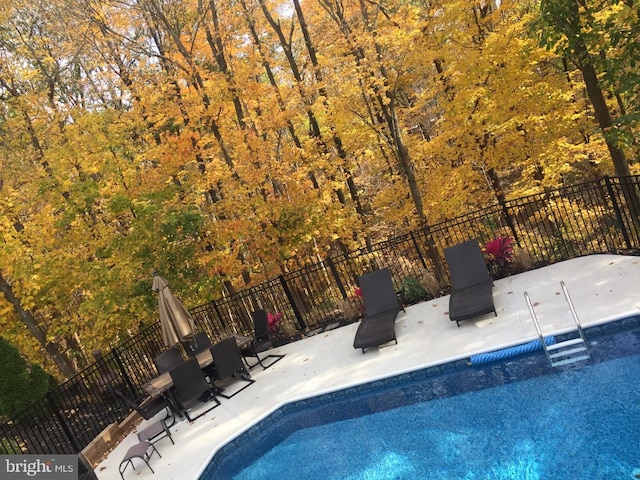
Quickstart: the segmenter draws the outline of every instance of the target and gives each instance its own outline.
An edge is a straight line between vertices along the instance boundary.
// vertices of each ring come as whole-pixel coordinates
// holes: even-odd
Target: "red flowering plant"
[[[352,298],[357,306],[358,316],[363,317],[365,312],[364,310],[363,295],[362,290],[359,286],[354,289],[354,296],[352,296]]]
[[[501,278],[509,274],[509,268],[513,259],[514,252],[513,247],[513,239],[508,236],[501,236],[487,242],[484,249],[484,254],[487,265],[494,278]]]
[[[269,313],[267,314],[268,326],[269,330],[273,333],[277,331],[278,324],[282,318],[283,314],[281,312],[275,313],[277,314]]]
[[[355,321],[364,315],[364,308],[362,290],[358,287],[356,287],[347,298],[341,299],[337,305],[337,307],[346,321]]]

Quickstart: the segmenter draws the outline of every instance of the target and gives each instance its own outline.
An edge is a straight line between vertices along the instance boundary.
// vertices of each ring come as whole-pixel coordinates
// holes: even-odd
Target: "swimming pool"
[[[373,479],[392,478],[485,479],[600,479],[634,478],[640,470],[640,386],[640,316],[587,330],[592,359],[585,367],[551,371],[543,353],[531,354],[509,361],[472,367],[461,361],[287,405],[222,448],[214,457],[200,478],[268,479],[273,478]]]

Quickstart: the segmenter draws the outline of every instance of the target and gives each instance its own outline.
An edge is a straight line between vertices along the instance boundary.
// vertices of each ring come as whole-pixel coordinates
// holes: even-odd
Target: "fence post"
[[[616,217],[621,229],[623,237],[627,247],[629,250],[632,248],[628,233],[626,229],[624,221],[618,204],[617,199],[612,186],[610,178],[607,174],[604,178],[607,189]]]
[[[303,316],[299,310],[294,298],[289,288],[283,275],[279,275],[279,280],[281,284],[289,302],[294,312],[294,314],[298,323],[300,330],[303,330],[306,326]]]
[[[431,228],[427,222],[422,226],[422,230],[425,236],[425,240],[426,242],[429,255],[433,263],[435,272],[433,272],[439,285],[444,287],[447,283],[445,277],[443,264],[442,259],[433,239],[431,232]]]
[[[60,409],[55,403],[51,395],[51,391],[46,394],[46,398],[52,411],[60,423],[62,428],[65,433],[75,452],[80,452],[83,448],[76,443],[75,437],[72,433],[67,423],[66,418],[61,415]]]
[[[125,369],[120,357],[117,353],[116,348],[111,348],[111,352],[115,361],[130,392],[135,393],[134,398],[138,397],[138,393]]]
[[[224,319],[215,300],[214,299],[211,303],[218,318],[220,326],[221,325],[225,324]],[[212,329],[213,331],[213,325],[211,325]]]
[[[213,307],[213,311],[217,317],[218,325],[223,326],[224,322],[223,316],[222,316],[218,306],[215,300],[209,302],[209,306]],[[206,318],[206,322],[212,332],[216,330],[216,325],[212,323],[212,322],[208,313],[212,310],[208,308],[205,314]]]
[[[348,296],[346,291],[331,257],[328,257],[326,260],[333,277],[336,282],[337,286],[340,291],[344,300],[348,297]]]
[[[507,225],[511,232],[512,237],[517,245],[521,245],[515,228],[515,225],[507,207],[506,202],[503,198],[500,198],[499,203],[501,207],[503,217]]]
[[[415,248],[422,265],[425,270],[428,270],[428,268],[425,260],[420,249],[416,239],[413,231],[410,231],[410,236]]]

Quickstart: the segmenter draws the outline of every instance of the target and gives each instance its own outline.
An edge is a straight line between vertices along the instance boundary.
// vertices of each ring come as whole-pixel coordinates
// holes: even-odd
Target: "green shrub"
[[[21,357],[17,348],[0,336],[0,415],[10,418],[44,396],[55,383],[55,379],[36,364],[31,364]]]
[[[404,299],[405,303],[410,304],[414,304],[427,299],[427,292],[419,280],[413,277],[406,277],[403,281],[404,295]]]

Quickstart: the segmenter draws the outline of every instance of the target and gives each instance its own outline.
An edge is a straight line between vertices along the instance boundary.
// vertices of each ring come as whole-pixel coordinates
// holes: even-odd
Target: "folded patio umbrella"
[[[152,290],[158,294],[160,318],[161,327],[163,339],[165,346],[172,346],[180,342],[186,341],[194,335],[196,328],[193,319],[187,310],[171,291],[166,280],[154,272]]]

